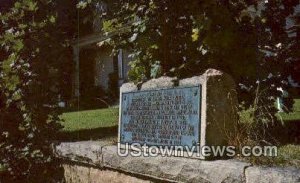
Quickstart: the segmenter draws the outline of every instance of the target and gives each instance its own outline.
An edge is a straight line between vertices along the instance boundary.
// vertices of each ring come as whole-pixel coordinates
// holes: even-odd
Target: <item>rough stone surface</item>
[[[157,89],[170,88],[174,87],[174,82],[176,79],[177,78],[173,78],[164,76],[156,79],[152,79],[142,84],[141,90],[146,90]]]
[[[101,160],[102,156],[101,155],[102,147],[106,145],[107,143],[108,142],[94,141],[82,141],[80,142],[66,142],[62,143],[57,146],[56,147],[56,152],[57,156],[62,157],[69,160],[84,163],[96,164],[101,165],[102,161]]]
[[[81,166],[75,165],[65,164],[63,165],[64,171],[64,175],[66,182],[67,183],[148,183],[152,182],[148,180],[145,180],[121,173],[116,171],[104,169],[99,169],[91,167]]]
[[[175,88],[175,83],[179,83],[179,87],[188,87],[201,85],[202,89],[201,103],[200,128],[200,137],[199,141],[201,146],[206,146],[227,145],[228,139],[230,137],[238,118],[237,113],[237,104],[238,106],[237,98],[236,87],[233,79],[227,74],[217,70],[213,69],[208,69],[204,74],[197,76],[176,81],[176,78],[168,77],[164,76],[159,78],[150,80],[142,84],[141,90],[157,90],[167,88]],[[121,91],[121,96],[123,92],[128,91],[128,87],[132,91],[138,91],[137,87],[131,83],[127,83],[122,86]],[[201,156],[200,159],[211,158],[213,157],[205,157]]]
[[[137,91],[138,89],[138,87],[133,83],[124,83],[120,88],[120,93],[124,92],[128,92]]]
[[[250,167],[245,170],[246,179],[246,183],[258,183],[256,182],[265,183],[299,183],[300,181],[300,170],[295,168],[272,168],[254,167]]]
[[[212,69],[208,69],[203,75],[185,79],[179,81],[179,86],[183,87],[188,86],[202,85],[201,127],[201,140],[200,144],[209,146],[216,145],[225,145],[230,132],[231,132],[237,121],[237,95],[234,81],[231,76],[227,74],[217,70]]]
[[[245,180],[244,173],[244,169],[251,164],[230,160],[206,161],[202,161],[197,159],[191,159],[179,157],[164,157],[160,156],[156,157],[136,157],[130,156],[122,157],[117,155],[117,146],[107,146],[102,149],[103,157],[103,166],[129,172],[166,180],[170,180],[184,182],[242,182]]]
[[[220,71],[213,69],[207,69],[205,73],[200,76],[196,76],[189,78],[184,79],[179,81],[179,86],[193,86],[197,85],[202,84],[210,77],[226,75],[228,75]]]
[[[197,159],[193,159],[178,157],[136,157],[130,156],[122,157],[117,154],[117,146],[111,146],[105,141],[85,141],[81,142],[74,142],[62,143],[56,147],[55,151],[58,157],[75,163],[75,165],[64,165],[66,179],[74,182],[140,182],[152,180],[162,180],[166,182],[210,182],[214,183],[219,182],[239,182],[254,183],[258,182],[267,183],[293,183],[300,182],[300,170],[295,168],[267,168],[252,166],[248,163],[241,162],[236,160],[225,160],[205,161]],[[85,164],[84,167],[81,163]]]

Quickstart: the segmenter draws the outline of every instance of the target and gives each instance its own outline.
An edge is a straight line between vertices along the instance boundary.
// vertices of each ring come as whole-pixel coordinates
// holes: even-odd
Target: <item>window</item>
[[[124,67],[123,50],[121,49],[119,50],[117,55],[113,57],[113,64],[114,72],[118,73],[119,80],[120,80],[124,79],[125,75],[124,77]]]

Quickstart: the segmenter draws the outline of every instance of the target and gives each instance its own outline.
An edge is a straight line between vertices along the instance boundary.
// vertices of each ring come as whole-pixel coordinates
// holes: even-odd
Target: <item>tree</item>
[[[99,15],[104,19],[103,28],[104,32],[117,31],[123,27],[128,27],[128,32],[122,32],[100,44],[108,43],[116,49],[124,47],[131,49],[133,59],[129,76],[132,81],[141,82],[162,75],[175,76],[182,78],[203,73],[208,68],[214,68],[229,73],[234,79],[237,85],[239,101],[248,108],[255,106],[255,120],[260,123],[267,123],[276,121],[276,109],[274,105],[276,98],[282,94],[276,89],[280,87],[286,90],[291,87],[287,77],[291,76],[295,79],[295,66],[299,65],[299,41],[287,31],[286,20],[293,15],[295,6],[299,4],[298,0],[285,1],[281,0],[258,1],[242,0],[194,0],[188,1],[152,0],[148,1],[142,0],[123,0],[119,1],[106,1],[110,10]],[[286,112],[291,111],[292,103],[291,98],[286,98]],[[98,1],[87,1],[97,5]],[[299,38],[299,32],[295,35]]]
[[[59,165],[55,160],[52,147],[58,131],[61,128],[59,116],[60,111],[57,105],[59,101],[59,94],[61,93],[65,68],[61,68],[61,65],[65,64],[68,51],[67,50],[68,45],[66,41],[69,33],[73,32],[71,26],[66,25],[64,21],[68,21],[60,6],[63,1],[54,1],[19,0],[9,4],[1,10],[0,18],[1,22],[0,43],[0,118],[1,125],[0,132],[0,163],[7,170],[6,176],[2,177],[0,181],[27,182],[57,182],[56,176],[59,175]]]

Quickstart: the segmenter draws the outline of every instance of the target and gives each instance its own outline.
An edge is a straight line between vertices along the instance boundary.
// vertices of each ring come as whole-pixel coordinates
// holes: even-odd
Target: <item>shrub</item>
[[[55,158],[52,147],[58,131],[61,127],[58,116],[59,112],[58,106],[62,77],[63,69],[59,65],[65,62],[65,54],[66,43],[64,42],[67,32],[59,29],[65,26],[60,25],[57,17],[59,13],[58,1],[49,1],[19,0],[11,2],[4,2],[6,8],[1,9],[0,20],[1,24],[0,41],[0,121],[1,125],[0,132],[0,163],[5,171],[1,177],[0,182],[57,182],[61,181],[61,173],[59,163]]]

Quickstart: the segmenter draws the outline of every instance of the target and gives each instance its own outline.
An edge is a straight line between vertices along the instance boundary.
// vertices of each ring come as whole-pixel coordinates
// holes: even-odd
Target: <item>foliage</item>
[[[268,93],[265,92],[268,90],[260,90],[259,85],[258,85],[254,102],[250,106],[246,106],[244,102],[240,104],[238,113],[239,117],[238,123],[234,127],[234,132],[230,134],[227,138],[228,142],[233,145],[240,148],[246,145],[253,145],[251,146],[260,145],[266,145],[275,144],[277,145],[286,141],[288,134],[288,131],[291,132],[291,130],[287,130],[289,125],[287,121],[289,120],[288,116],[292,116],[297,117],[296,113],[290,113],[284,118],[281,117],[280,113],[276,113],[277,111],[274,103],[270,103],[266,101]],[[292,139],[292,134],[289,134]],[[279,116],[281,118],[276,118]],[[298,102],[298,100],[295,101]]]
[[[58,5],[58,1],[17,0],[13,2],[9,1],[6,8],[1,9],[0,19],[1,21],[0,44],[0,118],[1,125],[0,132],[0,163],[4,166],[7,171],[5,175],[0,181],[27,182],[58,182],[57,176],[60,176],[59,166],[55,160],[51,146],[52,146],[57,132],[61,127],[59,117],[58,102],[64,81],[60,78],[64,78],[65,73],[60,66],[65,64],[67,43],[63,41],[70,30],[62,21],[66,21],[66,16]]]
[[[114,39],[119,41],[112,41],[114,46],[121,46],[124,44],[131,47],[135,63],[147,62],[154,64],[158,60],[163,67],[163,73],[172,75],[173,72],[178,75],[188,76],[186,72],[201,73],[203,69],[211,67],[220,68],[225,71],[231,73],[235,78],[240,79],[239,77],[246,76],[250,79],[265,79],[272,70],[266,70],[267,66],[261,68],[260,64],[271,64],[274,66],[275,63],[263,63],[270,55],[266,54],[264,49],[268,48],[270,52],[279,53],[290,40],[285,31],[285,18],[293,13],[293,7],[300,2],[292,1],[287,2],[279,1],[271,1],[264,4],[266,9],[262,10],[262,5],[253,2],[241,1],[190,1],[186,3],[179,1],[174,2],[170,1],[125,1],[107,2],[110,6],[112,16],[105,12],[104,31],[110,31],[118,29],[122,23],[124,25],[130,25],[130,32],[127,34],[118,34]],[[147,79],[151,78],[146,68],[144,74]],[[271,54],[278,59],[280,55]],[[267,73],[262,73],[259,78],[260,70]],[[145,63],[142,67],[146,67],[149,63]],[[273,15],[272,12],[278,12]],[[278,61],[273,58],[274,62]]]
[[[299,143],[299,123],[300,117],[297,112],[286,114],[282,115],[282,113],[277,113],[283,123],[281,124],[275,124],[271,126],[262,125],[260,120],[257,120],[255,113],[257,111],[254,104],[249,107],[246,107],[241,104],[241,109],[238,114],[240,116],[238,124],[234,127],[234,133],[232,133],[227,136],[229,144],[239,148],[239,152],[245,146],[252,146],[250,147],[258,146],[262,147],[269,146],[274,143],[278,148],[277,155],[272,157],[266,156],[254,157],[256,156],[244,157],[238,155],[236,158],[249,162],[254,165],[275,166],[291,166],[300,167],[300,162],[296,159],[299,159],[300,147],[299,145],[292,145]],[[300,101],[296,98],[294,107],[296,112],[300,106]],[[272,113],[268,113],[267,109],[260,112],[267,113],[262,116],[272,116]],[[274,106],[264,106],[267,108],[270,108]],[[277,138],[273,138],[277,136]]]
[[[299,14],[295,15],[295,7],[299,4],[298,0],[285,1],[281,0],[257,1],[240,0],[236,1],[230,0],[173,1],[165,0],[152,0],[148,1],[132,0],[123,0],[119,1],[104,1],[110,9],[97,15],[103,18],[103,31],[117,33],[105,42],[113,46],[113,51],[123,47],[130,48],[132,61],[129,77],[133,82],[140,82],[163,75],[175,76],[182,78],[202,73],[209,68],[219,69],[230,74],[238,85],[239,100],[247,109],[252,104],[256,103],[255,117],[265,125],[265,121],[274,121],[276,111],[274,107],[268,108],[268,112],[260,110],[266,106],[271,106],[282,93],[276,89],[280,87],[284,90],[291,88],[289,77],[299,82],[299,37]],[[292,107],[292,101],[288,96],[285,100],[286,112],[290,112]],[[257,95],[257,89],[264,94],[255,102]],[[89,1],[90,5],[97,5],[100,1]],[[292,21],[295,26],[286,25],[287,20]],[[128,32],[120,31],[120,27],[127,28]]]

